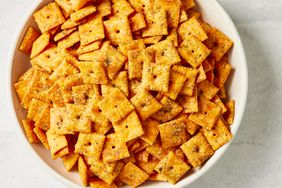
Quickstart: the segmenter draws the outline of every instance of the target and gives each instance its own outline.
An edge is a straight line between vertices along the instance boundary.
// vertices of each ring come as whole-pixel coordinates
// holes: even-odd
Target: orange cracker
[[[117,185],[113,183],[114,184],[108,184],[102,180],[97,178],[93,179],[91,179],[89,183],[91,188],[117,188]]]
[[[121,43],[119,43],[118,50],[123,53],[123,54],[127,56],[129,55],[129,51],[134,50],[138,50],[145,49],[145,45],[142,39],[137,39],[139,40],[132,40]]]
[[[55,159],[64,155],[68,154],[68,144],[65,136],[63,135],[57,135],[52,132],[50,130],[46,132],[46,134],[49,146],[50,146],[50,151],[53,159]],[[67,150],[67,152],[66,152],[63,150]],[[63,151],[62,153],[59,152]]]
[[[122,120],[116,123],[113,123],[113,126],[116,134],[117,134],[125,140],[125,142],[127,142],[134,139],[139,137],[144,134],[144,132],[140,121],[135,111],[132,111],[129,115]]]
[[[70,153],[70,154],[63,156],[62,159],[63,163],[67,170],[67,171],[71,171],[73,167],[74,167],[78,160],[79,156],[79,154],[74,153]]]
[[[194,168],[198,167],[204,162],[211,157],[214,153],[213,149],[212,148],[205,138],[201,132],[200,132],[182,145],[181,148]]]
[[[148,174],[152,174],[154,171],[155,166],[157,165],[159,161],[157,160],[152,160],[145,162],[141,161],[137,161],[137,163],[136,163],[138,167]]]
[[[173,184],[176,184],[178,180],[179,181],[181,177],[183,177],[190,168],[187,164],[176,156],[174,152],[170,152],[167,156],[160,161],[155,168],[156,171],[169,182]]]
[[[134,12],[134,10],[131,6],[129,2],[126,0],[112,0],[112,8],[113,14],[117,14],[121,16],[124,15],[124,16],[128,16]]]
[[[167,40],[162,41],[147,48],[146,50],[150,55],[153,54],[154,54],[155,59],[156,63],[159,63],[170,64],[170,65],[179,63],[181,60],[175,47],[174,46],[173,42],[169,39],[165,39]]]
[[[150,37],[146,37],[142,38],[144,43],[147,44],[155,44],[159,42],[162,38],[162,36],[152,36]]]
[[[123,168],[118,176],[119,179],[123,182],[133,187],[137,187],[138,186],[144,182],[148,179],[149,175],[147,174],[146,173],[131,162],[128,162]]]
[[[211,102],[206,99],[201,98],[199,102],[199,106],[200,112],[191,114],[189,117],[189,121],[190,120],[206,129],[211,130],[219,117],[221,114],[221,107],[220,107],[215,104]]]
[[[83,159],[84,158],[80,156],[78,159],[78,172],[80,176],[80,178],[84,186],[87,186],[88,184],[87,169],[87,167]]]
[[[87,18],[79,20],[80,21],[76,21],[76,22],[69,18],[69,19],[64,22],[61,26],[61,30],[62,29],[64,30],[73,28],[77,26],[85,23],[86,21],[87,23]]]
[[[178,101],[183,108],[185,113],[194,113],[199,111],[198,104],[198,99],[196,87],[195,86],[194,94],[191,96],[184,95],[180,95],[178,98]]]
[[[214,28],[213,28],[211,32],[209,33],[208,38],[205,42],[208,48],[212,50],[211,55],[218,61],[226,54],[233,45],[233,41],[229,38],[222,32],[221,31]]]
[[[224,85],[228,78],[232,70],[232,66],[228,63],[219,63],[219,62],[215,64],[214,72],[215,74],[214,81],[214,85],[221,88],[222,87],[224,87]]]
[[[79,70],[67,60],[66,59],[62,61],[59,65],[60,66],[57,66],[53,73],[50,75],[50,79],[54,81],[55,81],[60,78],[62,77],[66,77],[70,75],[73,75],[79,73]]]
[[[114,162],[119,160],[124,159],[130,156],[126,143],[119,135],[115,134],[109,134],[111,135],[107,135],[107,136],[104,148],[102,153],[102,157],[104,162]]]
[[[229,125],[233,124],[235,113],[235,101],[233,100],[228,101],[226,104],[225,103],[227,110],[228,111],[224,113],[223,116],[228,125]]]
[[[142,29],[146,28],[147,24],[146,23],[145,18],[142,12],[136,12],[131,16],[129,18],[131,29],[132,32],[140,31]]]
[[[121,90],[117,88],[113,88],[111,93],[109,93],[100,101],[98,105],[99,107],[102,111],[105,116],[113,122],[117,122],[122,119],[132,111],[133,111],[134,107],[133,106],[126,97]]]
[[[179,26],[178,31],[180,38],[182,41],[186,39],[189,35],[192,35],[196,37],[201,41],[205,41],[208,37],[201,25],[195,17],[193,17],[188,20],[189,21],[184,22]]]
[[[33,130],[37,137],[46,149],[48,150],[50,149],[47,138],[45,132],[41,129],[37,127],[36,126]]]
[[[189,114],[188,116],[188,114],[183,114],[178,118],[182,118],[182,120],[186,127],[187,132],[191,135],[194,135],[196,132],[200,127],[200,126],[193,122],[188,119]]]
[[[186,80],[180,92],[180,94],[184,94],[190,96],[194,95],[193,94],[194,89],[197,76],[198,72],[196,69],[194,69],[182,66],[176,65],[174,66],[173,66],[172,70],[180,73],[186,77]]]
[[[102,18],[100,14],[97,14],[90,17],[87,22],[81,25],[79,25],[79,34],[81,41],[81,45],[86,45],[98,40],[105,38],[104,29]]]
[[[140,138],[146,142],[150,145],[154,145],[153,144],[155,141],[159,133],[159,123],[156,121],[152,119],[147,119],[147,120],[142,122],[142,126],[143,126],[144,133]]]
[[[169,34],[167,35],[167,39],[171,40],[175,47],[178,47],[178,39],[177,28],[169,28]]]
[[[68,15],[72,13],[74,11],[72,6],[72,2],[68,0],[55,0],[55,1],[62,10],[62,11],[64,14],[65,16],[65,14]],[[67,15],[66,17],[68,17]]]
[[[170,80],[168,92],[164,93],[164,95],[165,95],[174,100],[175,100],[182,89],[184,85],[187,82],[185,82],[187,78],[187,77],[176,71],[172,71],[170,75]]]
[[[222,114],[226,112],[227,110],[227,109],[224,104],[221,100],[219,96],[217,95],[213,97],[212,102],[213,102],[217,105],[221,107],[222,110],[221,111]]]
[[[91,1],[92,0],[71,0],[71,3],[74,10],[77,11],[84,7],[87,3]]]
[[[167,16],[167,21],[168,27],[178,27],[179,20],[180,16],[180,12],[181,4],[182,4],[180,0],[169,1],[165,0],[160,0],[159,2],[164,9],[165,9]]]
[[[99,89],[97,85],[87,84],[83,84],[85,85],[81,85],[72,87],[72,95],[74,103],[74,104],[79,105],[87,105],[90,99],[92,98],[94,94],[98,94],[99,93]]]
[[[143,50],[139,49],[140,50],[130,50],[128,53],[128,67],[129,79],[133,79],[136,78],[140,80],[141,80],[142,76],[143,63],[146,62],[150,62],[151,58],[152,59],[146,51],[142,49]]]
[[[202,21],[198,18],[201,18],[201,13],[196,10],[192,9],[190,9],[187,11],[187,15],[189,19],[193,18],[193,17],[197,19],[199,19],[199,21]],[[202,26],[202,23],[201,24]]]
[[[163,106],[148,92],[146,91],[142,91],[138,93],[132,98],[131,99],[131,103],[135,106],[136,110],[142,121],[144,121],[152,115],[159,111]]]
[[[50,38],[50,34],[47,32],[45,33],[44,33],[39,37],[36,39],[32,45],[32,48],[30,57],[33,58],[38,55],[48,46]]]
[[[184,9],[186,11],[192,8],[196,5],[194,0],[181,0],[182,4],[182,6]]]
[[[213,85],[213,84],[206,80],[203,81],[198,84],[198,95],[201,96],[202,96],[210,100],[216,95],[219,90],[218,88]]]
[[[19,49],[23,52],[27,54],[31,53],[32,45],[40,35],[33,27],[29,27],[25,34],[23,38],[20,46]]]
[[[220,118],[219,118],[216,123],[213,129],[211,130],[202,129],[202,132],[213,149],[214,151],[218,149],[222,146],[227,143],[232,139],[232,135],[226,126],[224,122],[225,121]]]
[[[144,62],[143,67],[142,83],[144,87],[148,89],[157,91],[166,92],[168,91],[169,82],[170,70],[170,65],[168,64],[157,64]]]
[[[27,115],[27,119],[33,120],[34,122],[37,121],[38,117],[41,112],[42,111],[46,108],[48,108],[49,104],[45,102],[34,98],[35,99],[32,99],[29,107]]]
[[[65,107],[60,107],[62,108],[51,108],[50,113],[50,130],[56,134],[59,135],[69,134],[73,134],[73,132],[69,130],[67,130],[68,123],[67,120],[67,111]]]
[[[79,54],[83,54],[85,53],[94,51],[99,49],[102,43],[102,40],[97,40],[99,41],[96,41],[90,44],[86,45],[82,46],[84,45],[80,45],[80,46],[77,50],[78,55]]]
[[[107,79],[106,73],[102,64],[103,63],[97,62],[92,62],[82,61],[84,62],[79,62],[78,66],[80,70],[83,75],[83,78],[85,83],[94,84],[107,84],[108,80]]]
[[[192,35],[189,35],[180,45],[178,48],[178,51],[181,57],[188,63],[195,68],[197,68],[207,57],[210,53],[211,52],[199,39]]]
[[[179,23],[181,23],[189,19],[188,18],[188,17],[186,12],[181,5],[180,14]]]
[[[31,120],[25,119],[23,120],[22,121],[22,125],[24,129],[26,136],[29,142],[29,143],[33,144],[31,143],[38,143],[39,141],[38,137],[36,135],[33,130],[34,128],[34,126]]]
[[[145,18],[147,23],[147,27],[146,28],[142,30],[142,37],[147,37],[161,35],[167,35],[168,33],[168,26],[167,22],[166,13],[165,9],[156,1],[155,1],[146,6],[145,5],[144,12]]]
[[[188,138],[186,132],[186,127],[181,118],[179,119],[173,120],[166,123],[162,124],[159,125],[160,136],[161,138],[162,148],[166,149],[169,148],[178,146],[182,144],[187,141]]]
[[[133,40],[129,22],[127,16],[123,16],[114,16],[109,19],[110,20],[104,21],[105,30],[108,37],[112,44],[112,45],[117,46],[120,44],[118,43],[124,43],[127,41]]]
[[[104,165],[92,165],[90,168],[91,171],[101,179],[107,183],[111,185],[116,178],[122,169],[124,165],[122,162],[117,162],[117,164],[115,166],[113,171],[111,172],[110,173]]]
[[[129,96],[128,81],[127,77],[127,73],[126,71],[123,71],[119,72],[119,73],[111,83],[113,87],[116,87],[120,89],[127,97]]]
[[[54,41],[58,41],[68,36],[72,33],[78,29],[75,27],[73,28],[67,29],[62,31],[59,33],[55,35],[54,40]]]
[[[112,13],[111,0],[97,0],[96,2],[97,6],[96,4],[99,14],[101,14],[102,17],[110,15]]]
[[[92,157],[97,160],[99,159],[102,151],[105,140],[105,136],[97,133],[79,133],[78,139],[76,144],[75,147],[75,153],[83,154],[83,155],[87,156]]]
[[[59,41],[58,44],[58,48],[62,49],[66,49],[73,46],[75,44],[80,41],[80,37],[78,31],[76,31],[74,32],[65,38]]]
[[[198,76],[196,82],[197,83],[199,83],[207,79],[207,77],[205,73],[204,69],[202,65],[200,65],[198,69]]]
[[[87,6],[71,14],[70,13],[70,18],[75,22],[80,20],[94,13],[95,11],[96,13],[96,8],[95,6],[90,4],[90,5]]]
[[[58,5],[54,2],[45,6],[33,14],[35,21],[38,25],[38,26],[42,33],[54,28],[54,27],[58,26],[64,22],[65,22],[64,16],[62,14]]]
[[[160,102],[163,106],[159,111],[152,116],[155,119],[161,122],[162,123],[169,121],[176,117],[183,109],[178,103],[172,100],[167,97],[164,97]]]

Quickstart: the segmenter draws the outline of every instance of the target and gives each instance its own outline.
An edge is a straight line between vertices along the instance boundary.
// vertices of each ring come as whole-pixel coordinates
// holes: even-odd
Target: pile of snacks
[[[60,158],[68,171],[77,169],[84,185],[95,187],[116,187],[125,184],[135,187],[148,180],[163,181],[175,184],[189,171],[200,166],[213,155],[215,151],[231,140],[230,126],[233,122],[235,104],[234,100],[227,100],[225,85],[232,68],[228,61],[228,53],[233,45],[232,41],[220,31],[202,20],[201,13],[197,11],[193,0],[70,0],[56,0],[37,10],[33,15],[40,31],[29,26],[19,49],[30,56],[31,68],[24,73],[14,85],[22,106],[27,112],[26,118],[21,121],[30,143],[42,143],[54,160]]]

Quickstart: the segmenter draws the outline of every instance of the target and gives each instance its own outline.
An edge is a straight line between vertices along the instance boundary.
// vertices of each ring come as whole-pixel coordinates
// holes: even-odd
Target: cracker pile
[[[21,120],[29,143],[42,143],[54,160],[60,158],[68,171],[77,169],[84,185],[94,187],[116,187],[125,184],[135,188],[147,180],[164,181],[175,184],[189,171],[201,166],[222,146],[231,140],[230,126],[233,122],[235,104],[234,100],[228,100],[225,89],[225,85],[232,68],[228,61],[228,53],[234,43],[226,35],[202,20],[201,13],[194,8],[195,4],[193,0],[95,0],[56,0],[36,11],[33,15],[39,30],[29,27],[19,49],[30,56],[31,68],[24,73],[14,85],[22,106],[27,112],[26,119]]]

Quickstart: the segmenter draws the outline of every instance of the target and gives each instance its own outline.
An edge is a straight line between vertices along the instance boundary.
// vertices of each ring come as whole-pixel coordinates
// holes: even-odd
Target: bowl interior
[[[205,21],[220,29],[234,41],[234,46],[229,56],[233,69],[232,77],[229,81],[229,87],[227,90],[230,98],[235,99],[236,103],[235,118],[234,123],[231,127],[231,131],[234,137],[239,127],[244,111],[246,102],[248,81],[247,76],[247,69],[245,57],[241,42],[236,29],[229,17],[216,0],[197,0],[199,10],[200,10]],[[30,25],[36,26],[32,17],[34,11],[50,1],[51,0],[37,0],[34,4],[32,8],[24,22],[19,34],[16,39],[15,48],[12,52],[11,63],[10,89],[11,93],[12,107],[14,110],[17,127],[25,143],[29,145],[26,140],[22,129],[20,125],[20,120],[24,118],[26,114],[25,110],[22,109],[20,105],[19,100],[13,88],[13,84],[16,82],[18,77],[22,74],[30,67],[29,58],[21,52],[18,49],[23,36]],[[49,172],[71,187],[80,187],[81,183],[77,172],[67,172],[62,164],[60,160],[53,161],[49,153],[43,146],[35,144],[26,148],[36,155],[32,155],[38,159]],[[194,181],[209,169],[219,159],[230,144],[230,143],[216,151],[215,155],[209,160],[206,163],[202,168],[192,171],[174,187],[181,187],[186,186]],[[169,187],[172,185],[161,182],[155,182],[153,183],[147,183],[146,186],[151,187],[160,186],[165,187]]]

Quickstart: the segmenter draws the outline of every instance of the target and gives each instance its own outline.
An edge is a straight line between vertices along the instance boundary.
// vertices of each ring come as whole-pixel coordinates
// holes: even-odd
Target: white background
[[[235,188],[239,187],[244,188],[254,187],[259,188],[282,188],[282,110],[281,106],[282,94],[282,80],[281,76],[282,68],[282,0],[219,0],[220,2],[230,15],[234,21],[240,33],[246,52],[248,62],[249,74],[249,97],[245,115],[239,132],[232,145],[221,160],[205,175],[189,187],[192,188],[200,188],[204,187],[211,188],[227,188],[225,187]],[[0,0],[0,118],[0,187],[43,188],[65,188],[66,186],[61,183],[44,171],[38,163],[32,160],[31,156],[23,146],[15,131],[16,126],[11,124],[8,113],[7,96],[8,52],[15,33],[23,16],[35,0]]]

